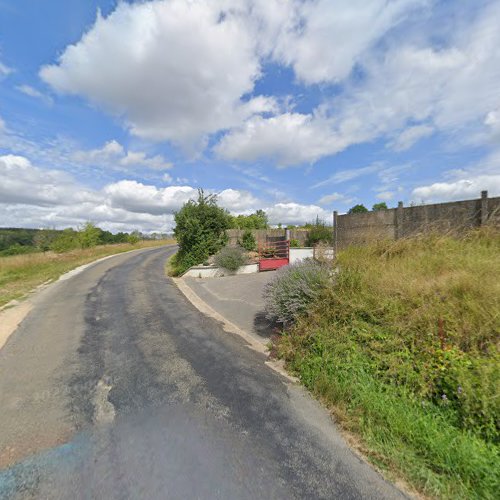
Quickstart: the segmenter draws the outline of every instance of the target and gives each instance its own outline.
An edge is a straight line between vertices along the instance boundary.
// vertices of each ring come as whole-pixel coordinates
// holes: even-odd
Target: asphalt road
[[[165,247],[120,255],[93,265],[81,273],[44,290],[36,300],[34,308],[0,352],[0,498],[205,499],[335,498],[339,499],[402,498],[401,494],[349,450],[323,409],[301,389],[267,367],[264,356],[248,348],[241,338],[224,332],[220,325],[200,314],[162,272],[166,258],[175,250]]]

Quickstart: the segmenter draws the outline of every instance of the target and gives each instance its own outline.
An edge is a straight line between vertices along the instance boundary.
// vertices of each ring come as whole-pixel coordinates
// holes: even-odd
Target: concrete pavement
[[[253,274],[229,276],[217,278],[182,278],[196,295],[218,313],[243,330],[253,336],[256,340],[267,343],[275,325],[265,318],[265,305],[263,297],[263,292],[267,283],[273,279],[276,274],[275,270]]]

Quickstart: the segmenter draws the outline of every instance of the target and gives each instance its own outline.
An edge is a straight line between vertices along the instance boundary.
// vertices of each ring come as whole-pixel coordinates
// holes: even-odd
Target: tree
[[[256,251],[257,249],[257,244],[255,238],[253,234],[250,230],[246,230],[243,234],[243,235],[240,242],[239,240],[239,243],[245,250],[250,251]]]
[[[254,214],[246,215],[230,216],[230,228],[239,229],[266,229],[268,226],[268,218],[266,213],[262,210],[257,210]]]
[[[202,189],[198,189],[198,201],[188,201],[174,216],[176,224],[174,231],[179,247],[178,253],[174,264],[180,274],[194,265],[203,263],[209,256],[218,252],[227,242],[226,230],[230,228],[230,217],[227,211],[217,205],[217,195],[205,195]]]
[[[315,222],[307,224],[308,228],[308,232],[306,242],[306,246],[313,247],[320,243],[324,243],[331,244],[333,240],[333,228],[327,224],[324,220],[322,220],[317,216]]]
[[[81,248],[88,248],[96,246],[101,243],[101,236],[102,230],[95,225],[91,222],[86,222],[83,227],[79,232],[78,238],[80,243]]]
[[[362,204],[358,204],[354,206],[348,211],[348,214],[363,213],[369,212],[368,211],[368,209]]]
[[[387,204],[385,202],[381,202],[373,205],[372,210],[375,211],[388,210]]]

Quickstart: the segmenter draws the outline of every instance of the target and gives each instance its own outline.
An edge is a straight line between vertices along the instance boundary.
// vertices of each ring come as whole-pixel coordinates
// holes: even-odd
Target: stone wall
[[[336,249],[341,249],[350,245],[363,244],[371,241],[387,239],[391,240],[434,231],[442,233],[459,233],[472,228],[488,224],[500,226],[500,197],[488,198],[485,190],[479,199],[436,204],[406,207],[400,201],[398,208],[386,210],[356,214],[349,214],[339,215],[334,211],[335,239]]]

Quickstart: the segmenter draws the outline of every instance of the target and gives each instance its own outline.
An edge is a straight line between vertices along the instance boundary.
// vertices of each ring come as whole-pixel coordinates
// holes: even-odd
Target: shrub
[[[60,234],[52,243],[50,247],[53,251],[57,253],[61,253],[69,251],[77,248],[80,246],[79,242],[78,233],[72,229],[64,229]]]
[[[300,247],[300,243],[299,240],[295,239],[291,239],[290,242],[290,247],[293,248],[298,248]]]
[[[250,230],[246,230],[248,231],[245,231],[241,239],[240,245],[246,250],[249,251],[256,251],[257,247],[257,244],[255,238],[253,234]]]
[[[331,281],[330,269],[325,265],[309,259],[297,263],[280,269],[273,280],[267,284],[264,293],[264,297],[266,305],[266,317],[286,325],[295,321],[300,315],[305,313]]]
[[[242,248],[238,247],[225,247],[215,256],[214,261],[217,266],[231,271],[235,271],[247,262],[247,257],[245,253]]]
[[[368,211],[368,209],[362,204],[358,204],[349,209],[348,214],[363,213],[369,212]]]
[[[314,224],[309,225],[308,228],[309,229],[308,234],[306,241],[306,246],[313,247],[320,243],[324,243],[331,244],[333,240],[333,229],[331,226],[327,225],[325,221],[317,218]]]
[[[226,210],[217,206],[217,199],[215,195],[206,196],[200,188],[197,201],[189,201],[183,205],[180,211],[175,213],[175,219],[176,225],[174,233],[179,245],[179,250],[176,260],[176,269],[180,274],[192,266],[203,263],[210,256],[218,252],[227,243],[227,236],[225,231],[229,228],[230,221],[229,214]]]

